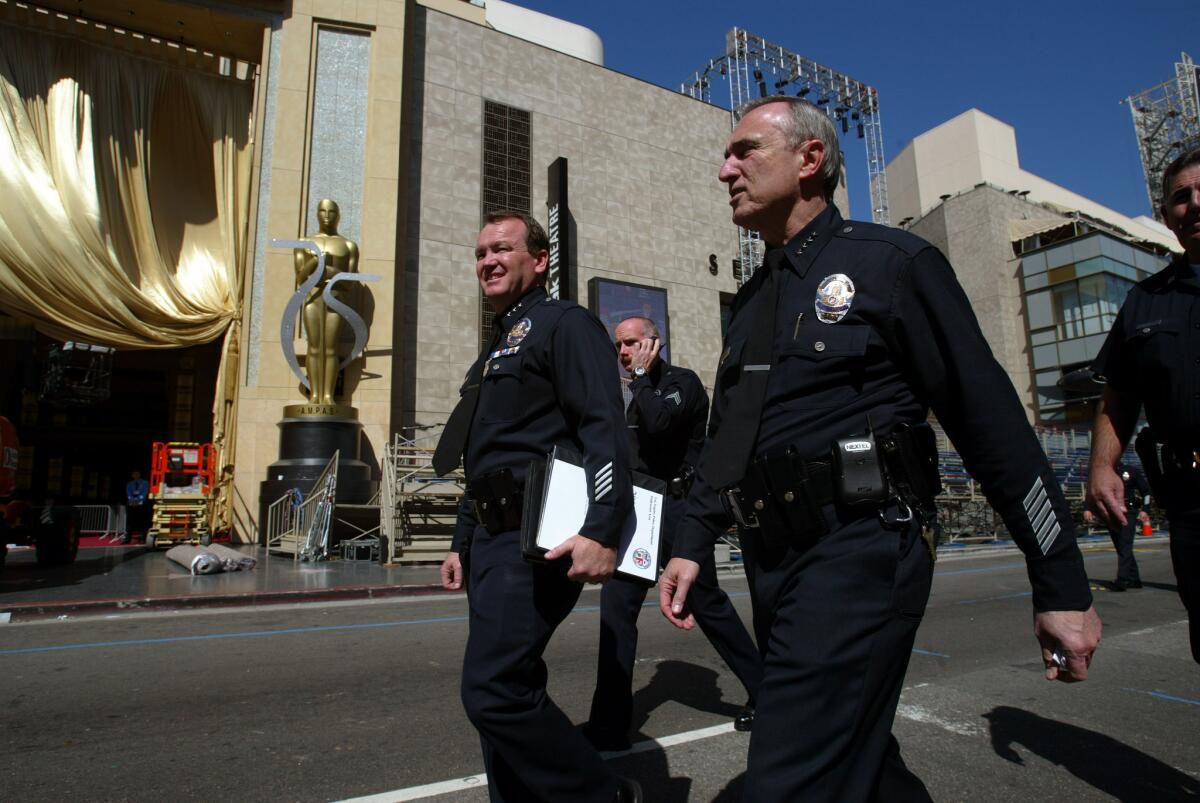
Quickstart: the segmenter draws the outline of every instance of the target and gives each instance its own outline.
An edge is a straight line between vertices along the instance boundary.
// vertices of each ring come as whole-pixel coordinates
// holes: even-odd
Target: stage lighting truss
[[[848,137],[852,125],[857,138],[864,140],[873,219],[876,223],[889,224],[889,217],[882,130],[877,89],[824,66],[735,26],[726,35],[726,51],[710,61],[679,86],[681,93],[712,104],[712,82],[720,81],[728,84],[732,126],[736,124],[745,105],[755,98],[772,94],[788,94],[808,99],[823,110]],[[752,267],[743,271],[743,282],[761,262],[764,248],[757,233],[739,228],[739,258],[742,265]]]
[[[111,391],[112,363],[113,347],[68,341],[51,348],[47,358],[40,397],[42,401],[61,406],[70,405],[86,405],[108,400]]]
[[[1161,177],[1164,169],[1176,156],[1200,146],[1200,96],[1198,92],[1198,70],[1188,53],[1182,53],[1180,61],[1175,64],[1176,77],[1123,100],[1130,108],[1152,212],[1156,219],[1162,222],[1161,203]]]

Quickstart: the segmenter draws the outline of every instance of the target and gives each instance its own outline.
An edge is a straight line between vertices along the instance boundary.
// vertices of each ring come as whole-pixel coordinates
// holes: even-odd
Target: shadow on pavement
[[[711,669],[676,660],[666,660],[657,664],[655,673],[648,684],[636,691],[633,698],[633,728],[638,730],[645,724],[651,712],[664,703],[674,701],[700,711],[733,718],[741,711],[741,702],[722,701],[722,692],[718,685],[718,673]]]
[[[1200,782],[1151,756],[1108,736],[1012,707],[1001,706],[984,715],[990,722],[992,745],[997,755],[1015,764],[1025,763],[1013,745],[1019,745],[1063,768],[1101,792],[1121,800],[1168,800],[1193,799],[1200,794]]]
[[[633,742],[651,738],[641,732],[652,711],[662,704],[673,701],[703,712],[733,718],[741,711],[741,702],[723,701],[717,671],[678,660],[669,660],[658,663],[650,682],[635,692],[633,700]],[[652,750],[647,752],[621,757],[617,772],[636,778],[642,784],[646,800],[667,803],[685,803],[689,798],[692,783],[690,777],[672,777],[664,750]],[[732,801],[740,799],[741,774],[722,791],[718,799]]]
[[[75,563],[59,566],[42,566],[37,563],[35,550],[9,551],[5,565],[0,570],[0,593],[27,592],[61,587],[78,586],[92,577],[107,575],[121,564],[144,555],[146,550],[133,547],[120,548],[80,547]]]

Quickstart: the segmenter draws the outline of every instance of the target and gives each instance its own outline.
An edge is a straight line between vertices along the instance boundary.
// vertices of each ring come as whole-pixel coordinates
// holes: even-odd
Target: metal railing
[[[294,560],[307,559],[318,559],[325,556],[335,496],[339,452],[335,452],[326,465],[308,494],[301,501],[298,491],[290,491],[268,506],[266,548],[268,552],[274,551],[293,555]]]
[[[108,537],[117,537],[125,534],[126,515],[124,506],[92,505],[77,505],[73,507],[80,523],[80,535]]]

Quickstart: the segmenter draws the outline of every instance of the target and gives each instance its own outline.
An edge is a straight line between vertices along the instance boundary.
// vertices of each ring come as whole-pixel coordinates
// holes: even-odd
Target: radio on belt
[[[839,505],[851,508],[862,506],[878,507],[888,499],[887,487],[873,433],[837,440],[833,449],[834,488],[836,501]]]

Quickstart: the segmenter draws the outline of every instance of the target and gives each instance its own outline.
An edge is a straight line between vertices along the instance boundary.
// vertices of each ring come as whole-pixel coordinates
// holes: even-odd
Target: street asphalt
[[[460,594],[182,611],[122,612],[0,625],[0,800],[13,801],[78,799],[156,801],[332,801],[367,796],[372,800],[486,801],[477,737],[462,712],[457,683],[466,631],[466,601]],[[1190,657],[1184,612],[1176,594],[1165,542],[1138,545],[1145,589],[1114,594],[1103,586],[1116,572],[1111,549],[1089,549],[1085,555],[1106,633],[1088,682],[1070,685],[1045,682],[1032,632],[1028,583],[1019,553],[939,561],[931,600],[912,658],[895,728],[905,757],[938,801],[1121,800],[1197,800],[1200,794],[1200,670]],[[635,751],[608,757],[615,771],[641,779],[649,801],[737,801],[748,738],[731,730],[730,719],[743,701],[739,686],[699,632],[680,634],[647,607],[635,680]],[[594,677],[598,593],[592,588],[560,629],[547,654],[551,695],[575,722],[585,718]],[[744,618],[750,616],[745,580],[733,573],[722,580]]]

